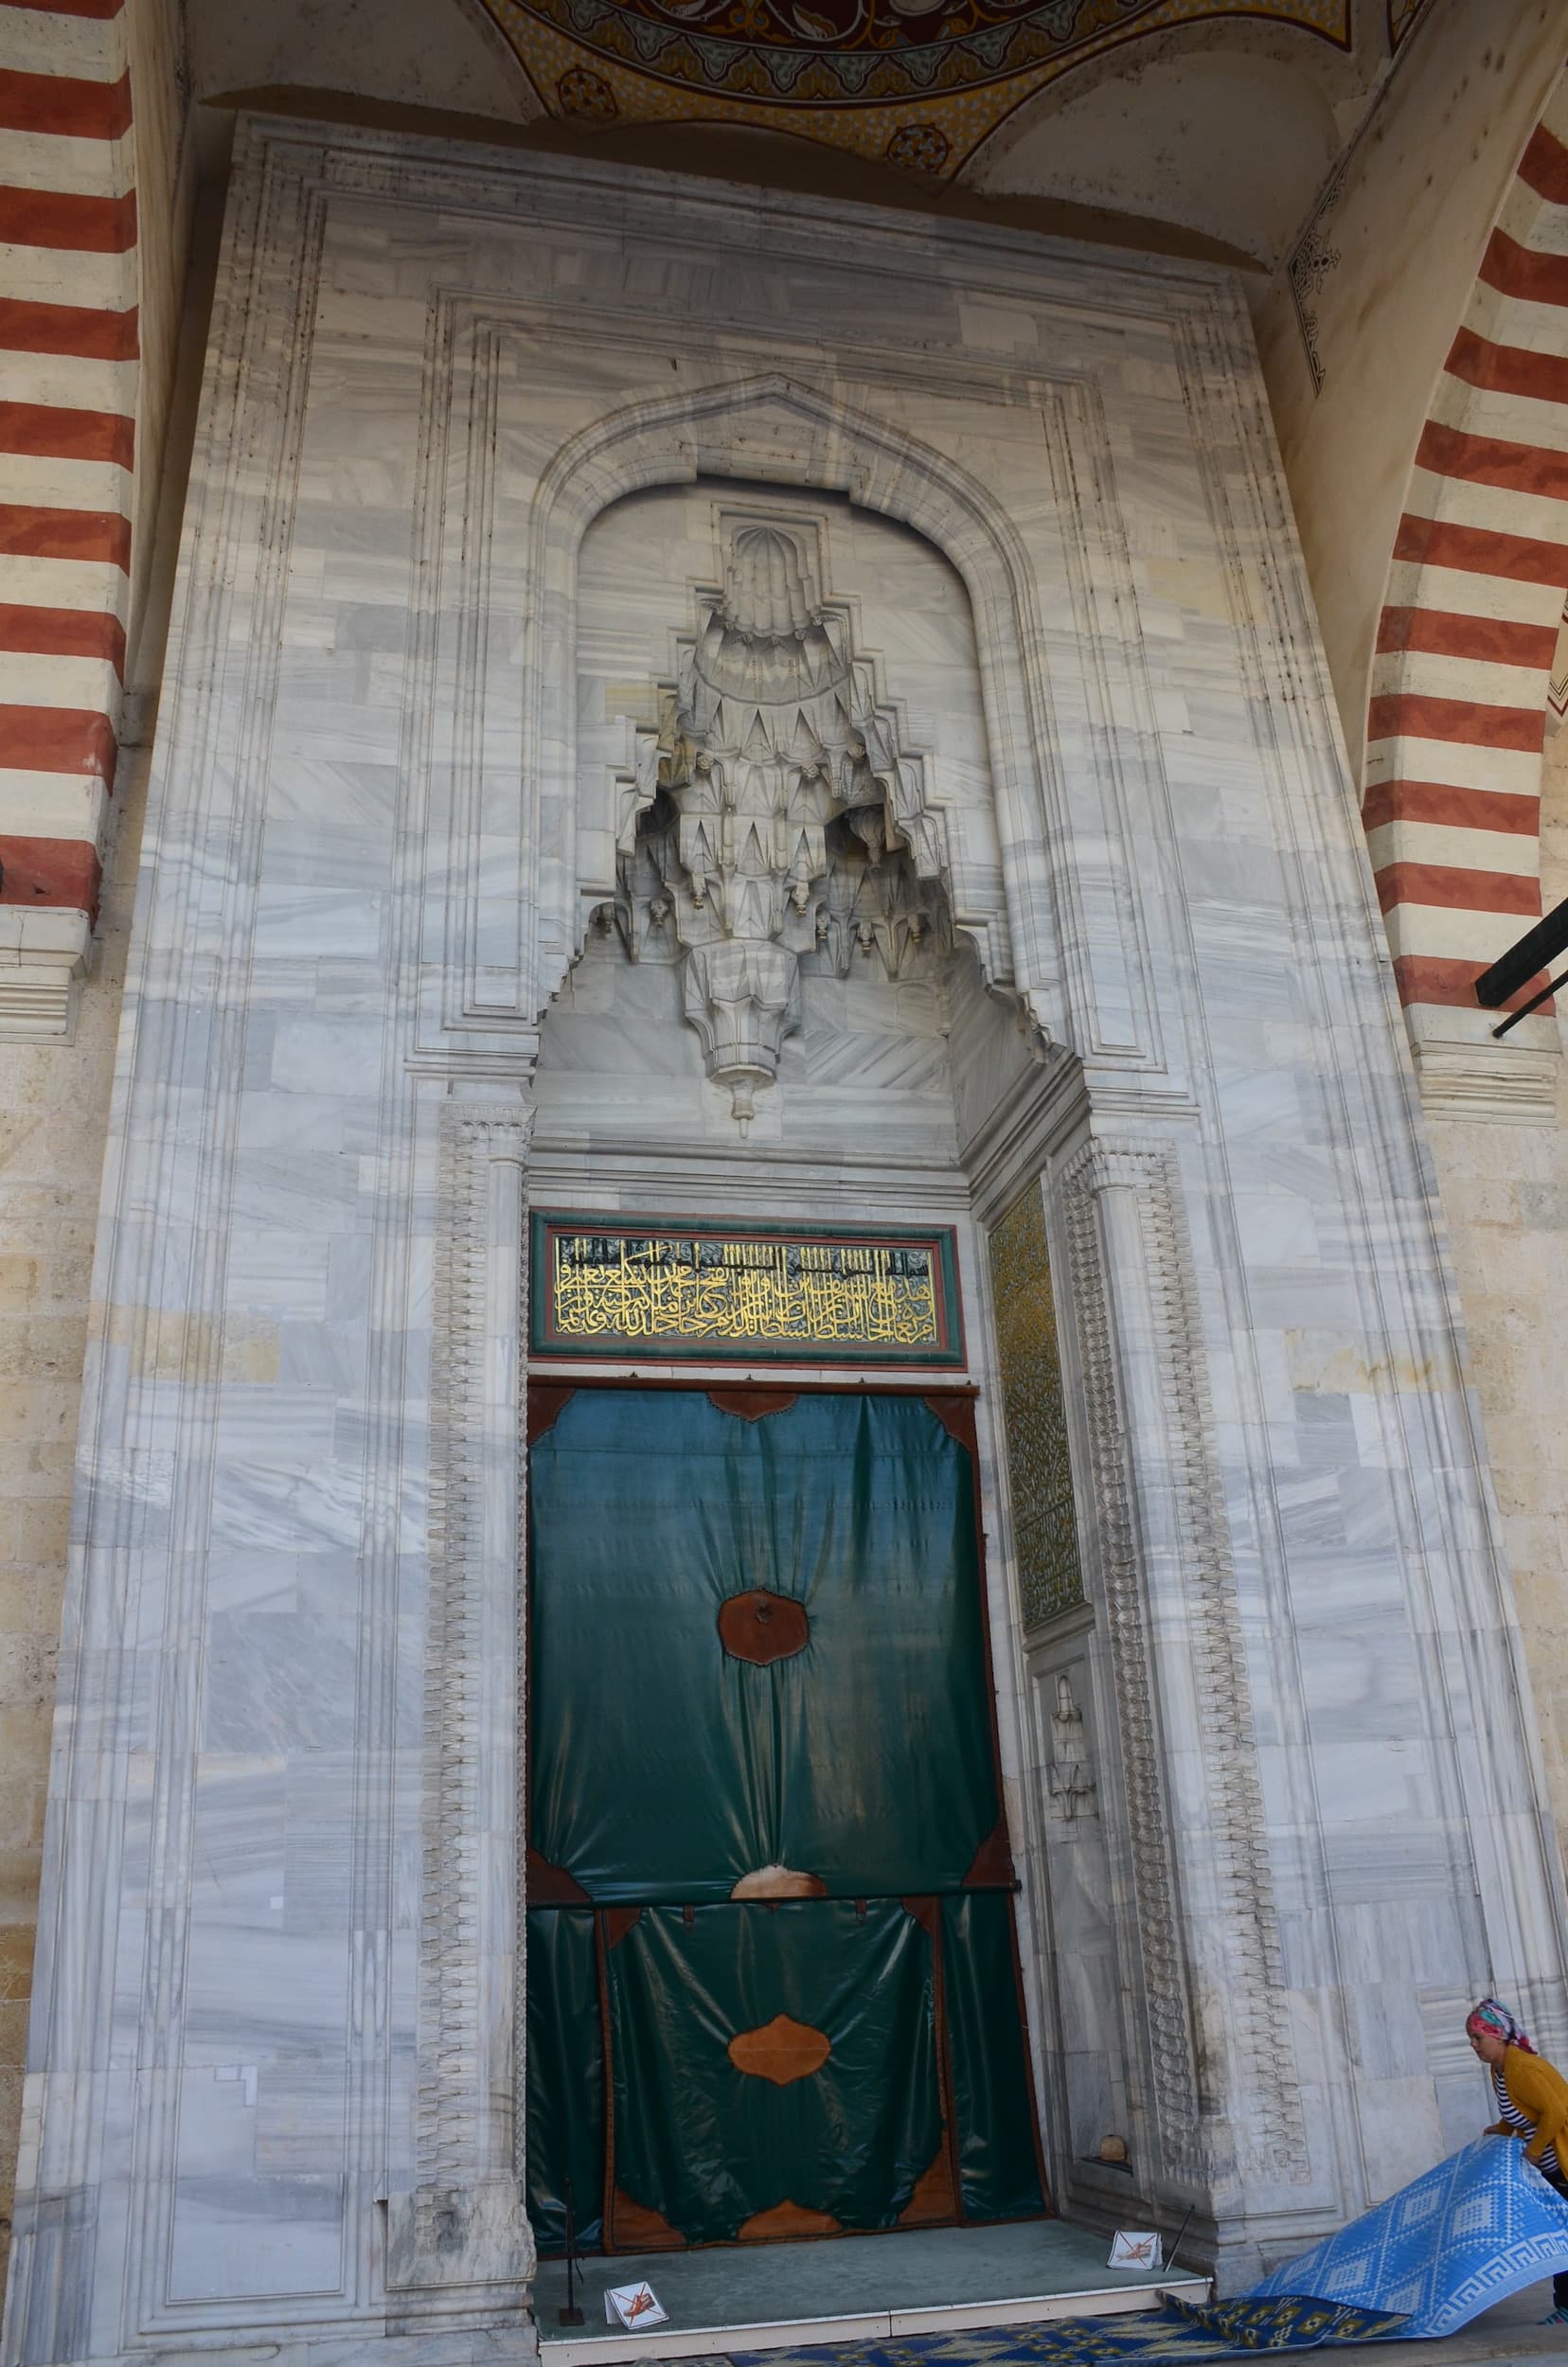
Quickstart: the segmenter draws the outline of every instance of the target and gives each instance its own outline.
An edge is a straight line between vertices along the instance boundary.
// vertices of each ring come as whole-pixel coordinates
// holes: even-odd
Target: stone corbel
[[[398,2290],[467,2288],[466,2305],[526,2307],[536,2260],[524,2203],[522,2095],[522,1901],[518,1871],[524,1687],[524,1526],[520,1512],[520,1449],[526,1292],[526,1171],[532,1111],[519,1100],[449,1100],[441,1106],[431,1398],[431,1502],[414,2180],[387,2195],[387,2284]]]
[[[1504,1014],[1475,1007],[1412,1005],[1404,1014],[1423,1107],[1428,1116],[1497,1124],[1557,1125],[1561,1047],[1558,1020],[1543,1013],[1525,1018],[1500,1042],[1490,1033]]]
[[[0,1041],[71,1042],[75,1035],[78,984],[86,971],[92,944],[90,917],[75,908],[0,906]]]

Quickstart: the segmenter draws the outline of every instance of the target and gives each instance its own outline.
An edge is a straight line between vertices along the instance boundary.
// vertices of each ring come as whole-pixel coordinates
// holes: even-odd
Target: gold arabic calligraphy
[[[561,1232],[551,1242],[552,1330],[557,1339],[764,1341],[901,1349],[941,1345],[935,1255],[931,1247],[779,1241],[755,1237],[656,1237]]]

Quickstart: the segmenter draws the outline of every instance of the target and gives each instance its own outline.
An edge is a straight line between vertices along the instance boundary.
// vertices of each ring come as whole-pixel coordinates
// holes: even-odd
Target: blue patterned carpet
[[[1163,2361],[1197,2363],[1267,2351],[1299,2350],[1387,2339],[1403,2331],[1403,2320],[1384,2313],[1289,2296],[1199,2305],[1167,2296],[1159,2309],[1122,2316],[1047,2322],[1027,2326],[913,2336],[882,2341],[810,2346],[762,2353],[731,2352],[732,2367],[1151,2367]]]
[[[1173,2367],[1262,2352],[1327,2348],[1355,2342],[1430,2339],[1452,2333],[1497,2302],[1568,2267],[1568,2205],[1525,2160],[1523,2146],[1509,2138],[1479,2139],[1326,2241],[1288,2263],[1246,2297],[1202,2306],[1167,2296],[1158,2309],[1136,2314],[757,2353],[731,2352],[732,2367]]]
[[[1453,2332],[1495,2303],[1568,2267],[1568,2204],[1525,2160],[1523,2146],[1514,2139],[1483,2136],[1326,2241],[1287,2264],[1256,2289],[1256,2297],[1302,2294],[1401,2315],[1403,2339],[1434,2338]]]

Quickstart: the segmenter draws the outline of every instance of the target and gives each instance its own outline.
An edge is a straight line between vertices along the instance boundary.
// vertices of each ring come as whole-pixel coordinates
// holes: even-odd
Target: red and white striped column
[[[88,952],[110,816],[125,657],[138,368],[136,221],[131,89],[121,0],[0,0],[0,126],[6,133],[0,258],[0,1036],[68,1035],[74,988]]]
[[[1496,1015],[1477,1010],[1473,981],[1540,915],[1540,784],[1548,692],[1568,578],[1568,91],[1560,82],[1512,181],[1420,438],[1379,628],[1368,712],[1363,817],[1400,992],[1425,1083],[1451,1086],[1446,1106],[1505,1115],[1512,1090],[1521,1117],[1550,1111],[1550,1082],[1492,1059],[1488,1033]],[[1543,1022],[1514,1031],[1525,1055]]]

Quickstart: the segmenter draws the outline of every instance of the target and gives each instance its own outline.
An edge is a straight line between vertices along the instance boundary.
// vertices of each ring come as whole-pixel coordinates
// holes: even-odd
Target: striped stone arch
[[[1472,994],[1476,976],[1541,914],[1539,799],[1544,730],[1568,578],[1568,74],[1559,80],[1511,180],[1419,438],[1381,614],[1369,690],[1363,819],[1426,1104],[1445,1113],[1549,1121],[1555,1111],[1557,1029],[1550,1005],[1497,1045]]]
[[[0,0],[0,131],[5,136],[6,245],[0,249],[0,1035],[45,1037],[69,1033],[73,985],[86,960],[110,815],[125,657],[138,376],[138,266],[131,81],[122,0],[48,0],[29,8]]]

